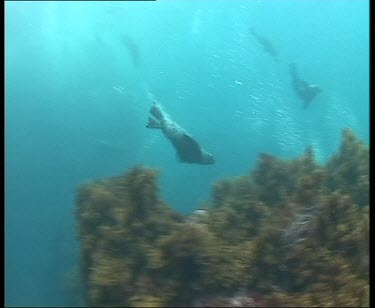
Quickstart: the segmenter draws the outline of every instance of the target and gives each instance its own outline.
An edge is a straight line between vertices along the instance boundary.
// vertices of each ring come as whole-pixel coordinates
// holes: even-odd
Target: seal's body
[[[166,137],[170,140],[176,151],[181,162],[189,163],[204,164],[213,164],[215,161],[213,155],[204,150],[194,138],[185,130],[176,123],[170,117],[166,112],[162,110],[160,106],[155,103],[150,109],[150,113],[155,118],[149,117],[146,127],[149,128],[161,129]]]

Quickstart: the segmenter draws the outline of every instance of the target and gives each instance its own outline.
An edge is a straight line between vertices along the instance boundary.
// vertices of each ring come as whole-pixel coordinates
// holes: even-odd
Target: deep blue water
[[[6,169],[5,246],[5,301],[7,306],[57,306],[78,304],[65,279],[77,268],[77,246],[74,213],[74,194],[78,184],[98,178],[116,175],[139,163],[160,169],[160,194],[171,206],[185,213],[191,212],[208,199],[213,182],[221,177],[243,175],[254,167],[259,153],[266,152],[286,158],[299,156],[310,143],[314,147],[318,161],[322,162],[338,149],[342,128],[351,126],[364,141],[369,141],[369,2],[364,0],[340,1],[180,1],[137,2],[6,2],[5,7],[5,138]],[[145,129],[152,96],[156,98],[178,123],[194,135],[204,147],[215,155],[217,163],[209,166],[183,164],[178,161],[172,147],[159,131]],[[308,109],[303,109],[291,86],[288,66],[290,62],[297,62],[302,77],[310,82],[319,84],[323,89]],[[275,62],[248,30],[252,27],[271,40],[280,52],[280,62]],[[138,64],[122,41],[125,34],[139,52]]]

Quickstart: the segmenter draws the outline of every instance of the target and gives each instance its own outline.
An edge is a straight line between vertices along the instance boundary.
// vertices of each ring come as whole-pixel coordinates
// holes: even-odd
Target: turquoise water
[[[54,306],[77,305],[79,301],[66,279],[77,268],[77,246],[74,215],[74,196],[77,185],[94,179],[116,175],[137,164],[142,164],[160,169],[160,194],[167,203],[184,213],[189,213],[209,199],[212,182],[223,177],[246,174],[254,167],[258,154],[264,152],[286,158],[299,156],[309,144],[313,146],[319,161],[323,163],[338,148],[342,128],[350,127],[365,141],[369,142],[369,1],[183,1],[148,2],[9,2],[5,3],[5,129],[6,145],[5,272],[5,302],[7,306]],[[178,123],[192,133],[205,148],[216,156],[215,165],[180,164],[172,147],[160,131],[146,129],[148,110],[154,97]],[[296,61],[302,78],[319,85],[324,89],[306,110],[291,87],[288,64]],[[248,31],[252,27],[269,39],[278,50],[280,61],[275,61]]]

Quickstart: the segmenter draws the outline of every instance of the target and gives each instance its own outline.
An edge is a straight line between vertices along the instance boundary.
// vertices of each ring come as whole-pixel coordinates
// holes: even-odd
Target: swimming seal
[[[318,94],[322,91],[321,87],[317,85],[310,84],[300,78],[297,72],[297,68],[295,63],[291,63],[289,66],[292,80],[292,84],[295,91],[298,96],[304,101],[304,105],[303,108],[306,108],[316,96]]]
[[[146,127],[156,129],[161,129],[163,133],[170,141],[176,150],[178,156],[181,162],[187,163],[204,164],[204,165],[213,164],[215,161],[214,156],[203,149],[195,139],[185,130],[176,123],[170,117],[158,104],[154,102],[150,109],[150,112],[153,117],[149,117]]]
[[[250,33],[257,39],[259,43],[263,46],[264,50],[272,56],[276,62],[279,62],[279,57],[278,52],[273,43],[267,38],[259,34],[254,28],[250,28]]]

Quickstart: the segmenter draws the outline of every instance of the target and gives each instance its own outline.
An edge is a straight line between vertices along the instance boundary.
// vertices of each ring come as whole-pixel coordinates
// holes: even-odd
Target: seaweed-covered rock
[[[350,195],[355,203],[361,206],[365,206],[369,204],[369,147],[359,140],[351,129],[344,129],[342,135],[342,140],[339,152],[332,157],[328,162],[326,166],[328,177],[326,185],[332,190],[340,190]]]
[[[158,197],[157,171],[143,167],[135,167],[123,175],[81,186],[77,195],[77,214],[79,235],[81,246],[81,268],[88,306],[174,307],[187,306],[220,307],[260,307],[321,306],[333,307],[356,306],[369,306],[369,191],[368,148],[349,130],[344,130],[342,143],[338,152],[323,166],[316,163],[312,149],[307,149],[303,156],[286,161],[267,154],[261,154],[257,167],[247,175],[231,179],[223,179],[213,185],[212,200],[204,205],[204,209],[187,218],[172,210]]]
[[[84,185],[79,189],[77,197],[77,214],[79,225],[79,234],[81,245],[81,266],[88,304],[94,306],[128,306],[130,298],[134,299],[139,292],[144,292],[146,277],[151,276],[144,272],[148,270],[150,252],[158,239],[171,233],[174,228],[184,220],[182,216],[168,208],[158,197],[156,181],[157,174],[154,170],[140,167],[135,167],[124,175],[106,180]],[[156,301],[156,295],[152,300]]]

